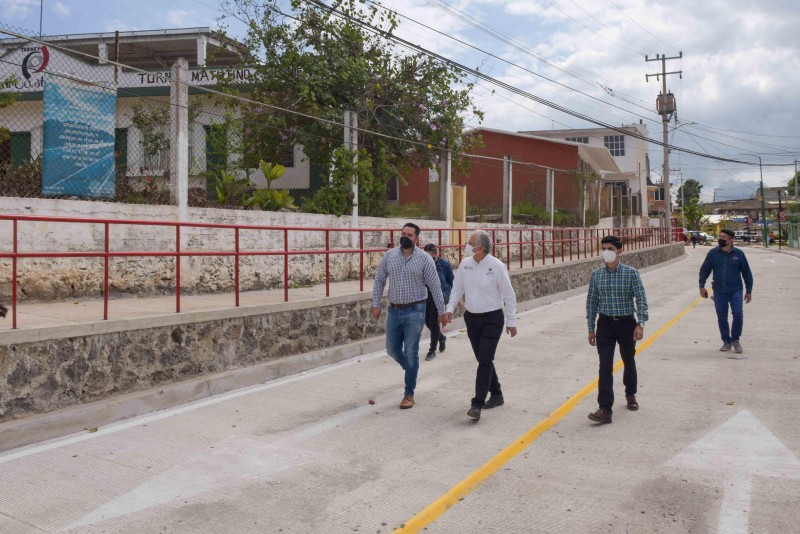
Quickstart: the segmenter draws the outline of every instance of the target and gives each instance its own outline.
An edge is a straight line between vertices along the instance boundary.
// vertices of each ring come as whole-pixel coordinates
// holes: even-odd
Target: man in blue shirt
[[[426,361],[432,360],[436,355],[437,344],[440,353],[445,351],[446,345],[446,337],[441,330],[438,319],[438,312],[435,305],[431,291],[429,289],[426,305],[425,323],[431,333],[430,348],[426,356]],[[433,243],[429,243],[424,246],[424,251],[430,255],[435,263],[445,304],[449,303],[449,297],[451,292],[454,276],[450,262],[439,255],[437,246]]]
[[[406,223],[402,229],[399,248],[391,249],[385,253],[377,270],[373,290],[372,315],[375,320],[379,320],[381,313],[381,300],[387,279],[390,279],[388,315],[386,326],[386,352],[405,370],[405,393],[400,405],[401,410],[414,407],[414,396],[419,366],[418,350],[419,342],[424,324],[427,294],[430,289],[441,324],[446,325],[445,306],[436,267],[431,256],[418,247],[420,228],[412,223]]]
[[[621,357],[624,365],[623,380],[628,410],[638,410],[639,406],[636,397],[638,381],[635,359],[635,343],[643,338],[643,329],[649,317],[646,295],[639,273],[636,269],[620,262],[619,258],[623,247],[621,238],[609,234],[601,239],[601,254],[605,265],[592,272],[587,296],[586,309],[589,345],[597,347],[599,358],[598,399],[599,410],[589,414],[589,420],[606,425],[612,422],[612,406],[614,402],[613,381],[613,362],[616,345],[619,344]]]
[[[708,293],[704,286],[709,275],[713,272],[713,278],[712,287],[714,291],[714,300],[721,337],[723,344],[719,351],[728,352],[733,348],[736,353],[742,353],[743,349],[739,341],[743,328],[743,278],[745,287],[744,301],[750,303],[752,296],[753,276],[743,250],[733,247],[734,232],[726,229],[721,231],[718,241],[719,247],[709,251],[699,271],[699,288],[701,297],[708,298]],[[730,307],[733,317],[732,328],[728,322],[728,311]]]

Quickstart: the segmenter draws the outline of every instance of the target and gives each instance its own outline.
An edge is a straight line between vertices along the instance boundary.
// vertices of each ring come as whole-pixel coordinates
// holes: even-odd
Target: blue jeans
[[[729,343],[739,340],[743,329],[743,291],[739,290],[731,293],[714,292],[714,300],[718,321],[721,338],[724,343]],[[733,316],[732,327],[729,328],[728,317],[728,312],[729,306]]]
[[[386,352],[405,370],[405,395],[413,396],[416,384],[419,367],[419,357],[418,352],[420,339],[424,325],[426,304],[422,302],[413,306],[401,309],[389,308],[386,326]]]

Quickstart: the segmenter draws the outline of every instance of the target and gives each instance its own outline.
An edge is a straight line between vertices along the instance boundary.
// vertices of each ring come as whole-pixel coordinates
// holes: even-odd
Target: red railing
[[[397,229],[385,228],[323,228],[197,223],[163,221],[0,215],[0,221],[10,221],[12,228],[12,252],[0,252],[0,258],[10,258],[12,262],[12,291],[11,300],[12,328],[17,329],[17,294],[18,260],[28,258],[103,258],[104,267],[103,284],[103,319],[108,320],[109,280],[109,259],[117,257],[175,257],[175,279],[176,313],[181,311],[181,258],[206,256],[233,257],[235,306],[240,306],[240,258],[250,256],[283,256],[284,301],[289,301],[289,256],[310,255],[325,255],[325,275],[326,297],[330,297],[330,257],[334,254],[359,254],[359,290],[364,291],[364,254],[387,251],[387,246],[365,248],[363,234],[388,233],[388,249],[394,246]],[[626,250],[639,249],[666,244],[670,241],[668,229],[662,228],[626,228],[614,229],[541,227],[534,228],[487,229],[492,235],[497,257],[504,256],[510,270],[515,251],[522,269],[530,256],[530,266],[536,266],[537,252],[543,266],[550,260],[553,264],[559,256],[562,262],[599,255],[599,240],[604,236],[613,234],[622,238]],[[20,222],[36,222],[104,225],[103,250],[42,252],[20,251],[18,234]],[[111,225],[158,226],[175,227],[174,250],[128,251],[112,251],[110,229]],[[232,230],[233,250],[182,250],[181,245],[181,228],[205,228]],[[462,258],[463,246],[473,228],[443,228],[423,231],[424,242],[435,242],[443,250],[456,249],[459,263]],[[283,239],[283,250],[241,250],[239,233],[243,230],[281,232]],[[290,233],[324,233],[325,249],[290,249]],[[358,248],[330,249],[331,233],[358,233]],[[435,234],[436,240],[424,238]],[[453,233],[455,243],[449,242]]]

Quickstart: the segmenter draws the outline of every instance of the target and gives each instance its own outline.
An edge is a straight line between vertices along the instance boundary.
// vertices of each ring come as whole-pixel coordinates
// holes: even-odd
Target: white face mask
[[[469,243],[465,245],[465,249],[464,249],[466,257],[467,256],[472,256],[473,254],[473,248]]]
[[[608,250],[602,250],[601,255],[605,263],[612,263],[616,260],[617,256],[617,255],[616,251]]]

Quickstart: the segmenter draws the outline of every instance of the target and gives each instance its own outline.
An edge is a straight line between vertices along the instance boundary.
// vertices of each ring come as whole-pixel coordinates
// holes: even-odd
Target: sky
[[[752,162],[756,165],[726,163],[672,151],[670,158],[673,184],[693,177],[704,185],[702,201],[712,201],[715,188],[719,197],[747,197],[754,192],[761,175],[757,162],[760,155],[765,186],[784,186],[794,174],[794,161],[800,158],[800,42],[800,4],[793,0],[670,0],[382,0],[383,4],[401,14],[399,36],[521,89],[602,122],[617,125],[645,122],[651,138],[662,140],[661,119],[654,107],[662,82],[644,76],[660,72],[660,62],[644,61],[659,54],[683,58],[667,61],[667,71],[682,71],[682,75],[668,75],[667,88],[677,98],[677,120],[670,123],[670,144],[719,157]],[[43,0],[42,31],[44,35],[190,27],[217,27],[222,12],[219,0]],[[482,126],[513,131],[594,127],[592,124],[479,81],[472,98],[486,114]],[[0,0],[0,26],[39,34],[40,0]],[[662,148],[654,144],[649,151],[653,180],[661,180]],[[232,37],[242,36],[243,26],[227,18]]]

